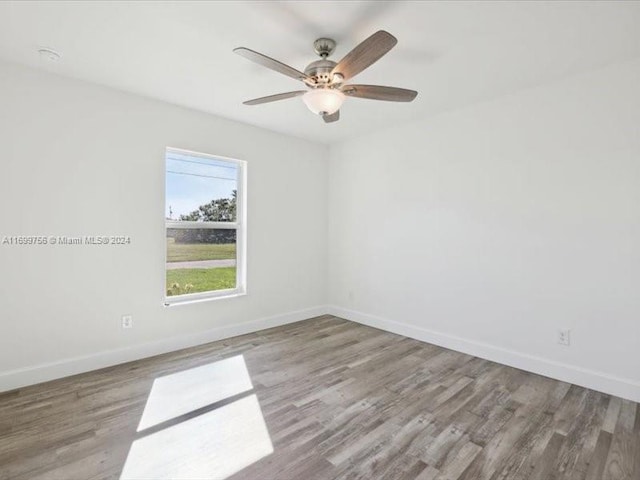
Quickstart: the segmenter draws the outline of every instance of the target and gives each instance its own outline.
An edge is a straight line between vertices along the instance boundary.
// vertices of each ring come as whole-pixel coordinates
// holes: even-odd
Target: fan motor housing
[[[318,83],[323,84],[327,84],[331,82],[331,73],[333,69],[338,63],[325,59],[321,59],[311,63],[305,68],[304,73],[307,75],[316,79]]]

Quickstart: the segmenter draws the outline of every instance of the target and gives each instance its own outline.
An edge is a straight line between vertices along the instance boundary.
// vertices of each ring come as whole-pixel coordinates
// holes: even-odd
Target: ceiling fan
[[[380,30],[359,44],[337,63],[327,59],[335,49],[336,42],[329,38],[319,38],[314,43],[314,50],[322,58],[309,64],[303,72],[262,54],[244,47],[234,48],[234,52],[254,62],[305,83],[308,89],[277,94],[245,101],[244,105],[257,105],[302,96],[304,102],[311,111],[321,116],[327,124],[340,119],[340,109],[346,96],[368,99],[401,102],[411,102],[417,95],[417,91],[393,87],[370,85],[346,84],[344,83],[377,61],[396,45],[397,39],[386,31]]]

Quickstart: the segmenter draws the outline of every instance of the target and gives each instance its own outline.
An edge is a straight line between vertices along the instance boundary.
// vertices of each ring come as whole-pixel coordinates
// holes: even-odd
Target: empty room
[[[640,480],[640,1],[49,1],[0,1],[0,281],[0,480]]]

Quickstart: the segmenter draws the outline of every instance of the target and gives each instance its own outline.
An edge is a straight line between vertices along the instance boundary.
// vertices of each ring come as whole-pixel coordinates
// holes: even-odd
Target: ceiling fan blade
[[[378,100],[398,102],[411,102],[417,96],[418,92],[411,90],[393,87],[370,85],[347,85],[342,88],[342,91],[345,95],[353,97]]]
[[[248,105],[257,105],[286,99],[295,97],[300,96],[308,92],[306,91],[294,91],[262,97],[250,100],[243,102],[243,104]]]
[[[374,63],[394,47],[397,43],[397,39],[386,31],[380,30],[369,37],[358,45],[345,56],[332,70],[332,74],[338,73],[342,75],[343,79],[346,80],[356,75]]]
[[[324,115],[323,118],[325,122],[326,123],[330,123],[338,121],[340,118],[340,111],[338,110],[332,114],[328,115]]]
[[[305,74],[285,64],[274,59],[244,47],[239,47],[232,50],[236,53],[254,62],[295,79],[303,81],[311,81],[311,78]]]

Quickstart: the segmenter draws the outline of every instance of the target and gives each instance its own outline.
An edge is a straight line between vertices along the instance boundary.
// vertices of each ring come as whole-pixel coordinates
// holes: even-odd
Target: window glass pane
[[[236,205],[238,182],[238,165],[231,162],[174,151],[167,151],[166,160],[166,219],[174,221],[236,221]]]
[[[167,228],[167,239],[166,290],[167,297],[171,296],[219,290],[232,289],[236,287],[236,229],[201,229],[191,228],[185,229]]]

